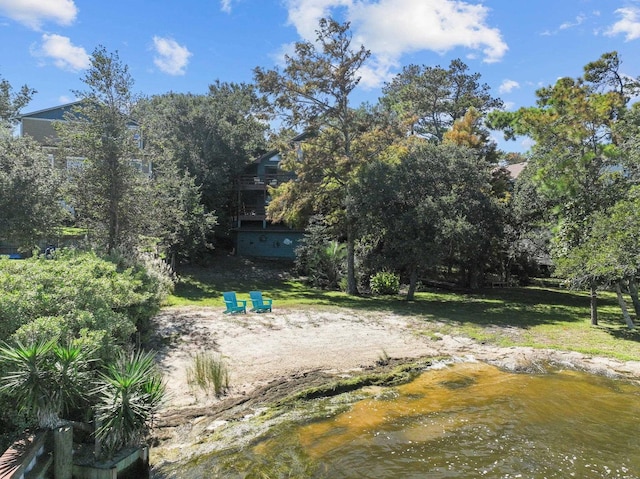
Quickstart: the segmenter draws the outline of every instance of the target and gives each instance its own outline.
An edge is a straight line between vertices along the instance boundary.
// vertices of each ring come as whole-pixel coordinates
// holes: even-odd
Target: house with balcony
[[[73,113],[75,108],[79,105],[80,101],[70,103],[23,114],[18,117],[20,136],[29,136],[42,145],[47,152],[52,166],[65,170],[81,167],[85,159],[78,156],[67,156],[63,158],[56,156],[59,139],[57,132],[54,127],[54,122],[66,122],[66,115]],[[142,153],[143,145],[139,125],[132,120],[127,126],[141,151],[140,158],[131,158],[131,164],[142,173],[148,175],[152,174],[152,163],[144,158]]]
[[[274,224],[267,219],[266,209],[271,199],[269,190],[284,182],[295,180],[295,175],[280,168],[281,157],[278,151],[271,151],[254,160],[236,179],[232,204],[232,231],[234,239],[236,255],[243,256],[293,260],[295,256],[295,249],[303,236],[303,231],[290,228],[282,224]],[[298,144],[307,136],[303,134],[296,137],[291,141]]]

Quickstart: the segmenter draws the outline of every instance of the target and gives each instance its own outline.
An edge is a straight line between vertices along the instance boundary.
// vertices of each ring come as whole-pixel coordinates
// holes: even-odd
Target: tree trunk
[[[350,295],[358,295],[357,286],[355,276],[355,241],[353,227],[350,220],[348,218],[347,229],[347,282],[346,293]]]
[[[479,289],[480,283],[480,278],[481,276],[480,269],[476,264],[471,264],[469,268],[469,287],[471,290],[475,290]]]
[[[409,288],[407,294],[407,301],[413,301],[417,285],[417,269],[414,265],[411,269],[409,277]]]
[[[638,286],[634,278],[630,278],[628,282],[629,291],[632,301],[634,308],[636,319],[640,319],[640,300],[638,294]]]
[[[591,325],[595,326],[598,325],[597,301],[597,291],[596,287],[593,283],[591,286],[590,303],[591,321]]]
[[[636,328],[628,312],[627,306],[622,293],[620,282],[617,282],[615,286],[616,293],[619,305],[620,305],[624,318],[628,328],[632,329]]]
[[[102,441],[98,438],[97,434],[94,434],[94,457],[98,458],[102,457]],[[94,432],[98,430],[102,427],[102,422],[99,418],[97,413],[94,414],[95,422],[95,427]]]

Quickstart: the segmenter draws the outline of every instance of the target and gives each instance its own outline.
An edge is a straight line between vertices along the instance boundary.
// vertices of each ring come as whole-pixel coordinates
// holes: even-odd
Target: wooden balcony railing
[[[238,215],[246,219],[252,219],[249,217],[256,217],[255,220],[262,220],[266,215],[266,206],[263,202],[262,204],[244,204],[239,208]]]
[[[238,186],[242,189],[265,189],[268,185],[273,187],[277,186],[281,183],[290,180],[293,176],[284,174],[269,174],[265,175],[242,175],[238,177]]]

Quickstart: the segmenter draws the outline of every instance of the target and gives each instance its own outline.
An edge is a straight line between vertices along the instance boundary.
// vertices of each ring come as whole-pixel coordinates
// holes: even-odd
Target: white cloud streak
[[[174,39],[155,36],[153,38],[154,48],[156,55],[154,59],[154,64],[162,71],[167,74],[176,76],[185,74],[187,65],[192,54],[186,47],[179,44]]]
[[[372,87],[378,86],[390,76],[390,72],[399,65],[402,55],[418,51],[429,50],[442,54],[456,48],[466,48],[470,55],[482,54],[484,62],[491,63],[500,61],[508,49],[498,29],[487,25],[488,10],[485,6],[473,4],[461,0],[287,0],[289,24],[294,25],[301,37],[314,42],[320,17],[337,16],[337,9],[343,9],[345,18],[350,21],[356,45],[362,44],[372,52],[372,59],[362,71],[362,85]]]
[[[505,79],[501,84],[499,87],[499,93],[503,94],[505,93],[509,93],[515,89],[520,88],[520,84],[516,81],[508,79]]]
[[[32,52],[33,56],[46,58],[52,60],[56,67],[65,70],[75,72],[88,68],[90,65],[90,57],[84,48],[73,45],[68,37],[55,34],[43,34],[40,48]]]
[[[232,0],[221,0],[220,3],[221,7],[220,7],[223,12],[227,13],[231,13],[232,7]]]
[[[51,21],[60,25],[70,25],[75,21],[78,10],[73,0],[0,0],[0,14],[1,14],[28,27],[35,30],[40,30],[43,23]]]
[[[616,9],[615,13],[622,18],[612,25],[605,33],[607,36],[615,36],[624,33],[626,41],[631,41],[640,38],[640,8],[634,7],[628,7],[624,8]]]
[[[584,23],[584,21],[588,18],[584,15],[582,14],[578,16],[577,16],[573,22],[566,22],[560,25],[559,30],[565,30],[573,28],[579,26]]]

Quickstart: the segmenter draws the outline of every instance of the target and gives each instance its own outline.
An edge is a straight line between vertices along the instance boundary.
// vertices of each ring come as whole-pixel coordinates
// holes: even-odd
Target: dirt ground
[[[438,334],[438,323],[426,323],[415,318],[386,313],[357,311],[341,308],[303,309],[281,309],[276,306],[271,313],[224,314],[221,308],[165,308],[155,319],[160,355],[158,359],[168,387],[168,397],[157,423],[156,438],[158,442],[170,443],[181,440],[179,431],[187,424],[202,418],[225,421],[235,416],[241,417],[299,389],[378,368],[424,358],[445,356],[459,359],[484,361],[509,370],[530,370],[545,364],[588,371],[613,377],[626,377],[640,380],[640,362],[626,362],[576,353],[515,347],[503,348],[476,342],[471,339]],[[189,388],[186,371],[194,354],[203,351],[213,352],[224,359],[230,372],[230,391],[220,399]],[[515,328],[504,329],[503,334],[519,334]]]

